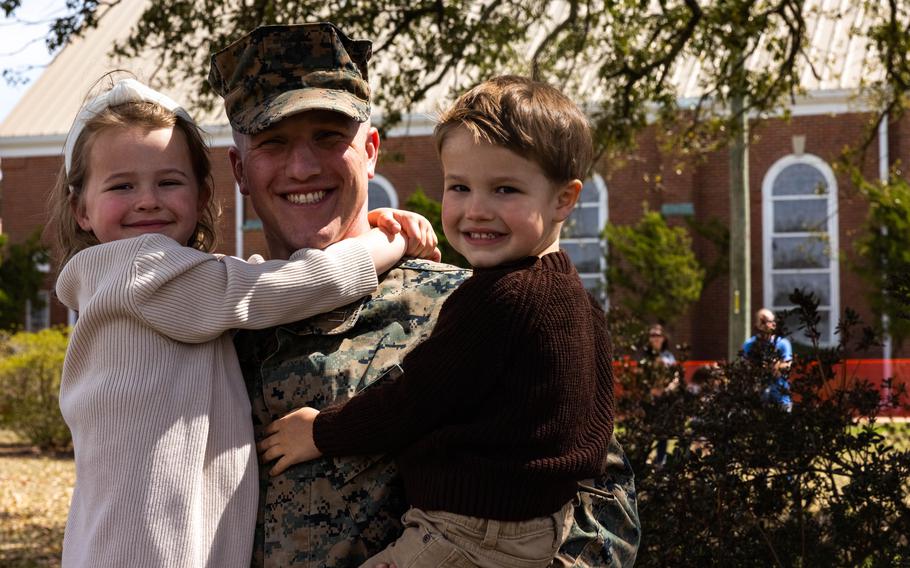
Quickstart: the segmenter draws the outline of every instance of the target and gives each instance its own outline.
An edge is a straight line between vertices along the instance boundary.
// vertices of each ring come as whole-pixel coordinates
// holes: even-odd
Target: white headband
[[[64,148],[65,166],[67,175],[69,174],[72,163],[72,154],[75,144],[86,124],[89,120],[107,108],[130,102],[150,102],[155,103],[192,123],[192,119],[185,109],[168,96],[156,91],[134,79],[124,79],[117,82],[112,89],[96,97],[87,103],[80,111],[73,123],[67,136]],[[70,191],[74,191],[71,186]]]

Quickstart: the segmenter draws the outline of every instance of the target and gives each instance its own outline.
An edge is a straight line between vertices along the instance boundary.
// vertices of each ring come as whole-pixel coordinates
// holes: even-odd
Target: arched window
[[[788,296],[796,289],[814,293],[819,300],[819,323],[820,341],[824,344],[834,343],[833,334],[839,315],[838,226],[836,179],[830,166],[817,156],[804,154],[787,156],[777,161],[768,171],[763,181],[763,248],[764,306],[776,311],[793,308]],[[804,343],[809,341],[805,334],[798,331],[799,319],[792,318],[786,322],[794,340]]]
[[[398,208],[398,197],[393,185],[382,175],[377,174],[369,181],[368,188],[368,209],[371,210],[382,207],[387,207]]]
[[[572,214],[563,227],[560,239],[560,246],[568,253],[576,267],[586,288],[597,298],[605,301],[605,241],[600,237],[608,218],[607,193],[606,185],[601,175],[595,174],[585,181],[577,204]]]

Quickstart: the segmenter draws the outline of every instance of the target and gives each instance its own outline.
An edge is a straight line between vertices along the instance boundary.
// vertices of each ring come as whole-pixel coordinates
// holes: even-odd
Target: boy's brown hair
[[[72,208],[80,206],[88,173],[89,155],[96,137],[102,131],[113,128],[142,128],[146,129],[173,128],[182,131],[185,136],[190,154],[190,159],[199,189],[203,206],[193,234],[189,242],[181,244],[209,252],[215,247],[215,222],[218,212],[213,193],[214,188],[207,146],[197,125],[153,102],[130,102],[104,109],[88,121],[75,144],[72,156],[72,164],[68,173],[65,166],[61,167],[55,187],[49,198],[51,213],[51,224],[54,228],[61,266],[81,250],[100,243],[95,235],[82,229],[75,218]]]
[[[564,183],[575,179],[583,180],[587,177],[593,161],[592,139],[588,120],[575,103],[557,89],[547,84],[518,76],[505,75],[497,77],[479,84],[459,97],[452,107],[442,114],[434,131],[438,151],[440,151],[448,133],[459,127],[463,127],[473,134],[475,141],[502,146],[538,164],[552,183]]]

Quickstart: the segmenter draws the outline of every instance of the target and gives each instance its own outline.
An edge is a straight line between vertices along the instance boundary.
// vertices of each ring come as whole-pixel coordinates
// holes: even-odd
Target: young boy
[[[301,408],[272,423],[259,447],[263,460],[279,459],[270,472],[276,476],[292,464],[324,456],[394,452],[397,458],[411,508],[403,517],[404,535],[363,566],[389,561],[399,566],[440,566],[456,559],[478,566],[548,566],[564,538],[578,481],[600,473],[613,427],[613,389],[610,342],[603,311],[587,294],[568,256],[559,249],[559,231],[574,207],[592,160],[591,134],[584,114],[566,97],[551,86],[510,75],[488,81],[465,93],[441,118],[435,134],[445,174],[442,220],[448,241],[473,264],[475,274],[447,299],[431,336],[403,359],[404,374],[395,380],[379,381],[344,404],[323,409]]]

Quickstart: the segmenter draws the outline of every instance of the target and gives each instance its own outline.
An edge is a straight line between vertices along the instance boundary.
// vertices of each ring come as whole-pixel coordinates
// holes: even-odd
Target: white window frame
[[[25,319],[25,329],[29,332],[36,332],[50,327],[50,292],[47,290],[39,290],[37,294],[42,300],[44,305],[40,311],[41,317],[39,322],[35,322],[32,315],[34,311],[31,300],[26,300]]]
[[[839,258],[838,187],[833,170],[823,158],[810,154],[791,154],[780,159],[774,163],[765,175],[762,186],[763,277],[763,306],[775,311],[791,308],[793,306],[773,305],[773,274],[817,274],[828,273],[830,281],[830,298],[829,337],[819,339],[822,345],[829,346],[835,343],[835,330],[840,318],[840,297]],[[821,173],[828,187],[827,198],[827,225],[829,261],[828,269],[818,268],[774,269],[772,240],[775,235],[774,228],[773,208],[775,201],[783,201],[805,199],[806,195],[794,196],[776,196],[772,194],[774,183],[784,169],[794,164],[803,164],[813,167]],[[810,236],[814,233],[786,233],[787,236],[801,237]],[[799,336],[797,330],[790,330],[794,338]]]
[[[597,208],[598,228],[602,231],[608,220],[608,190],[604,178],[595,172],[584,182],[592,182],[599,198],[596,202],[583,202],[579,200],[575,207],[576,209],[585,208]],[[598,237],[569,237],[560,239],[561,244],[568,243],[588,244],[597,243],[601,247],[602,253],[599,260],[600,273],[584,272],[579,272],[579,276],[584,277],[596,276],[600,280],[603,297],[598,298],[607,304],[605,271],[606,267],[606,239]]]
[[[389,207],[398,208],[399,204],[398,194],[393,185],[388,179],[380,174],[375,174],[373,178],[368,181],[374,183],[384,190],[388,197],[390,202]]]

